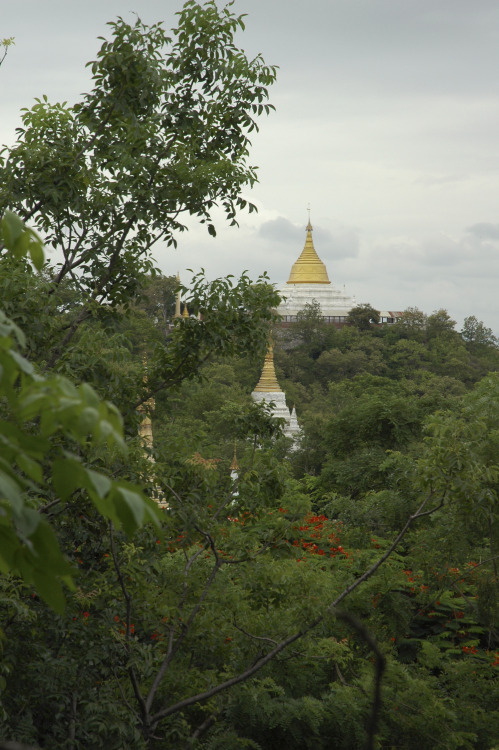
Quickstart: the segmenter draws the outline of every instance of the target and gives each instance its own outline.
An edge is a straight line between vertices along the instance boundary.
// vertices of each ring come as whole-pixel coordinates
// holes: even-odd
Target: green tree
[[[463,327],[461,331],[461,336],[466,343],[475,346],[497,346],[498,340],[496,336],[494,336],[492,329],[486,326],[483,322],[478,320],[475,316],[468,316],[464,321]]]
[[[456,339],[456,334],[455,329],[456,321],[452,320],[447,311],[443,309],[439,309],[427,317],[426,324],[426,335],[429,340],[438,337],[442,338],[444,337]]]
[[[365,331],[370,329],[372,325],[379,324],[380,317],[380,313],[372,307],[368,302],[364,304],[361,304],[351,309],[348,314],[347,321],[350,325],[354,326],[360,330]]]
[[[129,532],[134,531],[147,519],[158,521],[156,508],[133,487],[125,483],[111,480],[104,474],[90,469],[75,452],[102,445],[126,453],[121,418],[114,406],[100,401],[92,387],[85,383],[78,388],[61,376],[41,377],[33,365],[18,352],[26,344],[23,332],[0,311],[0,389],[2,422],[0,428],[2,455],[0,462],[0,571],[21,575],[25,582],[33,585],[45,601],[59,612],[63,612],[65,603],[62,582],[72,589],[75,571],[63,556],[52,528],[45,518],[47,498],[52,491],[58,499],[48,501],[48,506],[64,502],[77,486],[83,489],[101,514]],[[20,219],[7,211],[0,224],[0,239],[8,251],[20,257],[27,253],[39,268],[43,263],[42,243],[33,231],[25,227]],[[58,432],[64,436],[66,444],[58,440]]]
[[[287,330],[292,340],[296,338],[301,342],[302,348],[306,350],[308,356],[315,360],[327,347],[329,347],[334,339],[336,331],[334,327],[325,323],[322,314],[320,305],[315,299],[311,303],[307,303],[303,310],[299,311],[296,317],[296,323],[290,326]]]
[[[110,24],[112,37],[104,42],[92,66],[93,89],[77,105],[50,104],[45,97],[24,114],[19,140],[2,158],[0,213],[7,207],[35,223],[50,245],[58,249],[64,259],[52,277],[54,306],[57,310],[57,289],[67,278],[82,293],[82,304],[65,323],[47,358],[50,365],[57,361],[83,322],[103,307],[126,306],[139,287],[143,274],[152,270],[150,250],[160,240],[169,245],[176,244],[175,234],[184,230],[183,215],[195,215],[215,235],[210,213],[214,205],[221,204],[230,222],[236,224],[236,211],[248,205],[240,190],[255,183],[256,171],[247,161],[250,133],[259,129],[255,117],[270,110],[268,88],[275,80],[275,69],[266,65],[259,55],[251,61],[234,44],[234,34],[243,27],[243,19],[233,14],[228,6],[219,10],[213,0],[202,5],[190,0],[179,14],[178,26],[169,38],[160,24],[147,27],[138,18],[133,26],[120,19]]]
[[[416,307],[409,307],[404,311],[402,315],[393,326],[390,326],[387,332],[391,337],[411,338],[420,341],[424,339],[427,321],[428,316]]]
[[[175,310],[175,304],[177,285],[175,277],[168,277],[158,274],[144,279],[140,288],[139,297],[137,305],[138,309],[144,311],[149,318],[159,330],[163,338],[166,338],[170,330]]]

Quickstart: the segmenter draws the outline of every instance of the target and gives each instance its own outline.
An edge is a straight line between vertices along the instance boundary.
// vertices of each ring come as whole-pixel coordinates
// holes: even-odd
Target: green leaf
[[[32,537],[42,519],[39,513],[32,508],[24,507],[21,514],[16,519],[16,526],[21,535],[26,538]]]
[[[57,494],[62,500],[66,500],[75,490],[82,487],[84,483],[84,478],[82,475],[84,470],[80,462],[72,458],[58,458],[52,462],[52,479],[54,488]]]
[[[16,457],[16,461],[20,469],[31,479],[40,484],[43,482],[43,474],[42,469],[39,463],[24,453],[19,453]]]
[[[33,572],[33,581],[38,593],[48,606],[50,606],[57,614],[64,615],[66,601],[61,583],[58,579],[53,576],[46,573],[42,570],[37,570]]]
[[[0,310],[0,335],[3,336],[14,337],[19,345],[20,346],[25,346],[25,336],[22,330]],[[7,349],[11,349],[10,344]]]
[[[99,409],[101,402],[97,394],[93,388],[87,383],[82,383],[79,388],[79,390],[83,398],[87,405],[96,409]]]
[[[85,436],[91,432],[92,432],[95,426],[99,419],[99,414],[98,410],[93,407],[87,406],[83,410],[80,415],[78,421],[78,429],[81,435]]]
[[[139,492],[123,486],[117,486],[114,493],[115,499],[115,505],[121,522],[126,533],[131,534],[142,525],[144,519],[145,509],[145,505],[144,500]],[[121,498],[123,502],[118,499]]]
[[[16,363],[22,372],[31,376],[34,372],[34,368],[32,364],[15,350],[11,350],[10,355]]]
[[[8,250],[14,250],[14,245],[24,232],[25,228],[24,222],[16,214],[9,210],[6,210],[1,222],[1,226],[3,241]]]
[[[29,252],[31,260],[36,268],[39,272],[42,268],[45,261],[43,248],[41,243],[36,243],[31,241],[29,245]]]
[[[30,538],[36,558],[36,568],[52,573],[54,575],[69,575],[75,571],[63,555],[60,549],[56,535],[51,525],[40,515],[40,520]]]
[[[103,499],[108,495],[113,483],[111,481],[107,476],[87,468],[85,468],[84,471],[90,481],[92,489],[95,490],[100,498]]]
[[[10,503],[12,510],[15,514],[21,514],[24,504],[21,490],[18,483],[13,479],[0,470],[0,500],[5,499]]]
[[[104,498],[101,497],[96,491],[89,487],[88,490],[89,497],[99,513],[105,518],[113,522],[117,529],[121,528],[121,521],[114,502],[114,492]]]

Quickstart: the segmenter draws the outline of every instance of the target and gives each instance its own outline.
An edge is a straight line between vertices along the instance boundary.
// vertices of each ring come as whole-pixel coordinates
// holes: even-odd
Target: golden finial
[[[234,450],[232,464],[231,462],[230,468],[231,472],[236,471],[234,472],[238,472],[240,467],[239,467],[237,459],[236,444],[236,439],[234,439]]]
[[[185,302],[184,304],[184,309],[182,315],[183,318],[186,319],[190,317],[187,304]]]

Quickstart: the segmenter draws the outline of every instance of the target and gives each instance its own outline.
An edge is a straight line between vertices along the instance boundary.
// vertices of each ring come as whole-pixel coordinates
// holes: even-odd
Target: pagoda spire
[[[260,379],[255,389],[255,392],[273,393],[278,392],[282,392],[276,377],[273,356],[273,344],[271,340],[269,343]]]
[[[176,279],[177,284],[177,288],[175,304],[175,311],[174,318],[181,318],[181,304],[180,283],[180,279],[179,272],[177,272]]]
[[[265,358],[261,376],[257,385],[251,395],[253,399],[256,403],[266,402],[270,406],[272,416],[283,420],[283,432],[285,436],[293,439],[300,431],[295,412],[293,420],[290,412],[286,404],[285,394],[280,387],[276,377],[273,358],[273,345],[272,340],[269,340],[268,349]]]
[[[138,432],[145,448],[149,450],[153,450],[153,433],[150,413],[155,410],[155,399],[151,396],[150,398],[140,404],[137,410],[141,416],[141,420]],[[147,372],[147,360],[145,355],[143,361],[144,371],[143,380],[144,386],[147,386],[148,379]],[[154,463],[154,458],[149,455],[149,459]]]
[[[234,446],[233,459],[231,464],[230,467],[231,472],[238,472],[240,467],[239,466],[237,458],[237,450],[236,439],[234,439]]]
[[[304,248],[297,261],[293,264],[287,284],[330,284],[326,267],[319,257],[316,251],[313,243],[312,234],[313,228],[310,221],[310,209],[308,209],[309,213],[309,218],[306,230],[307,234]]]

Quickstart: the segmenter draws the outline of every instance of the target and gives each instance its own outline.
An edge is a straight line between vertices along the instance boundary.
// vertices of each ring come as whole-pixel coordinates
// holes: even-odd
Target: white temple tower
[[[315,300],[320,306],[322,315],[326,322],[335,323],[344,323],[349,311],[357,304],[355,298],[346,294],[345,289],[338,289],[330,282],[325,264],[319,257],[313,244],[312,233],[313,229],[309,221],[306,230],[307,234],[304,248],[301,254],[292,267],[288,282],[278,287],[279,293],[286,298],[279,306],[277,310],[282,317],[284,323],[295,322],[298,313]]]
[[[277,418],[281,418],[285,420],[283,431],[284,435],[289,438],[296,439],[300,432],[295,408],[291,413],[286,404],[285,394],[281,389],[277,381],[273,359],[273,346],[270,342],[265,358],[261,376],[257,385],[251,395],[254,401],[258,403],[265,401],[267,403],[273,402],[274,404],[272,411],[273,416]]]

